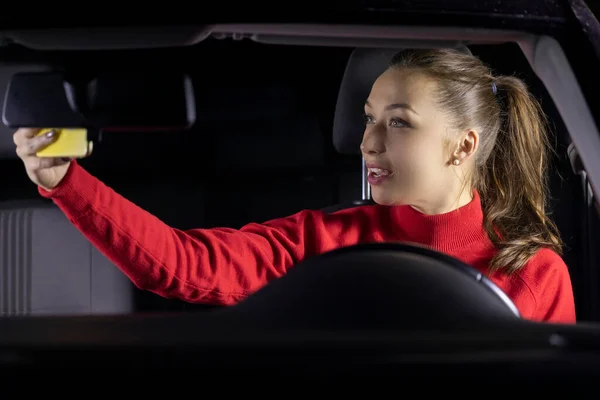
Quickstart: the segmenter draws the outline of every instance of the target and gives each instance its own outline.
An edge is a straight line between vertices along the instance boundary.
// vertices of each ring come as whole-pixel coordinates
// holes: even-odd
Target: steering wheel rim
[[[367,243],[343,247],[303,259],[282,276],[272,281],[235,305],[219,310],[216,314],[226,319],[228,324],[239,324],[243,326],[291,329],[440,329],[460,330],[464,327],[502,325],[523,322],[517,308],[504,292],[481,273],[463,262],[445,254],[411,243]]]
[[[358,251],[372,250],[377,251],[400,251],[425,256],[449,265],[467,275],[471,277],[501,299],[516,317],[521,318],[521,315],[517,307],[504,291],[482,273],[476,269],[457,259],[448,255],[428,248],[415,243],[396,243],[387,242],[383,243],[368,243],[360,244],[338,248],[316,257],[332,257]]]

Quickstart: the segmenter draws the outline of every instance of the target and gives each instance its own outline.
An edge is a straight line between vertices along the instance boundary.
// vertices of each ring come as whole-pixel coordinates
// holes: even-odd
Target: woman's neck
[[[425,245],[441,251],[452,253],[469,245],[475,241],[487,240],[483,225],[483,214],[479,195],[477,191],[473,190],[471,196],[461,198],[461,204],[465,202],[462,206],[447,212],[432,214],[427,214],[409,206],[399,206],[394,208],[394,218],[401,226],[407,240]]]
[[[461,208],[472,202],[474,198],[474,189],[462,190],[458,196],[447,196],[441,200],[433,202],[423,202],[423,204],[411,204],[410,206],[415,210],[426,215],[432,215],[445,214]]]

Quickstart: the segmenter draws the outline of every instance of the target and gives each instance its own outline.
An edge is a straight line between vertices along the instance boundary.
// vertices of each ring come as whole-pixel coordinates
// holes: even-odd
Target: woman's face
[[[456,148],[460,148],[460,135],[451,129],[449,118],[439,109],[434,100],[435,82],[423,75],[412,71],[395,69],[389,69],[377,79],[365,104],[365,113],[366,125],[361,150],[368,167],[372,198],[376,203],[384,205],[410,205],[426,214],[435,214],[450,211],[455,208],[461,193],[460,167],[453,164]]]

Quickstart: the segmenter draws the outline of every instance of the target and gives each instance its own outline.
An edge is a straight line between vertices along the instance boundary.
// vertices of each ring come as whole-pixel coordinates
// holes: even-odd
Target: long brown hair
[[[422,73],[436,81],[436,100],[441,109],[447,111],[456,129],[476,129],[480,136],[474,171],[469,176],[468,184],[477,189],[480,195],[485,218],[484,227],[490,239],[498,250],[491,262],[490,270],[511,273],[520,270],[539,249],[546,247],[562,255],[562,243],[557,229],[546,213],[546,204],[548,195],[547,168],[551,149],[546,118],[538,102],[530,93],[524,82],[514,76],[494,76],[489,68],[476,57],[451,49],[419,49],[404,51],[396,55],[391,62],[391,67],[414,70]]]

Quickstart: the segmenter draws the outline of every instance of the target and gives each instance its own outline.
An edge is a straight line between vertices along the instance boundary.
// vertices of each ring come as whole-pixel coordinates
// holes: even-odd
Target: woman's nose
[[[381,135],[374,129],[370,129],[363,134],[363,139],[361,144],[360,149],[363,154],[372,154],[370,155],[379,154],[385,152],[385,147]]]

